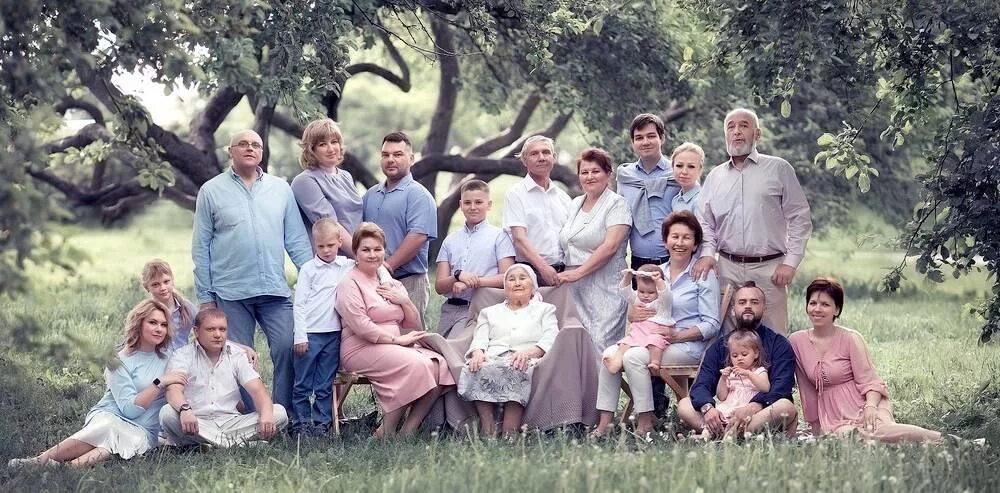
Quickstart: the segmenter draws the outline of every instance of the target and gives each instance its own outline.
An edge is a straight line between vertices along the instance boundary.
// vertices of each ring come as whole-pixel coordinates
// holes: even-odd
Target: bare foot
[[[622,371],[623,362],[620,358],[612,357],[603,357],[602,362],[611,374],[616,374]]]
[[[610,426],[602,426],[598,425],[588,436],[588,438],[593,439],[598,439],[603,438],[608,435]]]

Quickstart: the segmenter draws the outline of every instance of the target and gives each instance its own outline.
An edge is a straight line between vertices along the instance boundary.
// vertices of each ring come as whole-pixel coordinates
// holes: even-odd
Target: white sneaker
[[[8,468],[16,468],[33,466],[43,464],[37,457],[30,457],[28,458],[14,458],[9,460],[7,464]]]

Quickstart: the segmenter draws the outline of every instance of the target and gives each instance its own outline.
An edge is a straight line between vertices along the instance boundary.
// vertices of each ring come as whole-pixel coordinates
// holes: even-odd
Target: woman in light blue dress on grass
[[[165,373],[172,331],[168,319],[168,308],[158,301],[148,299],[142,301],[130,311],[125,320],[123,340],[115,361],[104,370],[108,388],[103,397],[89,412],[83,428],[79,431],[37,456],[9,461],[9,467],[43,464],[67,463],[76,466],[94,465],[116,455],[126,460],[156,447],[159,430],[159,411],[165,400],[165,387],[174,383],[185,383],[185,376],[174,373]]]

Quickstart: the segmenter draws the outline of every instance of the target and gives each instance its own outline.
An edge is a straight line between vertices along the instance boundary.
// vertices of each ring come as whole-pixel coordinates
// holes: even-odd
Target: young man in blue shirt
[[[429,295],[429,285],[427,277],[429,243],[437,236],[437,217],[436,204],[430,192],[413,178],[410,172],[414,159],[411,141],[404,132],[394,132],[384,136],[381,152],[381,168],[386,177],[385,182],[374,185],[363,196],[363,221],[376,223],[386,234],[386,263],[393,277],[402,283],[416,307],[423,323]]]

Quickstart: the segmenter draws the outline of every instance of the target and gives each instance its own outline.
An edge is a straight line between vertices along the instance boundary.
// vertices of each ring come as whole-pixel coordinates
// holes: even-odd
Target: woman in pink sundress
[[[378,403],[385,413],[381,426],[374,433],[379,438],[395,435],[398,431],[405,435],[415,433],[437,398],[455,385],[455,381],[443,357],[434,351],[415,346],[426,334],[420,325],[420,318],[405,289],[398,281],[390,279],[380,283],[378,273],[385,259],[385,236],[383,231],[374,223],[362,223],[356,230],[352,239],[352,247],[356,260],[356,266],[341,282],[337,290],[336,309],[342,320],[341,370],[363,375],[371,381]],[[397,430],[402,420],[402,430]]]
[[[858,332],[835,324],[843,309],[844,291],[839,282],[831,278],[818,277],[806,289],[806,309],[813,328],[791,334],[789,339],[796,357],[796,373],[804,415],[815,436],[848,434],[857,429],[863,438],[884,442],[941,442],[942,433],[911,425],[896,423],[892,414],[887,387],[876,371],[863,337]]]

